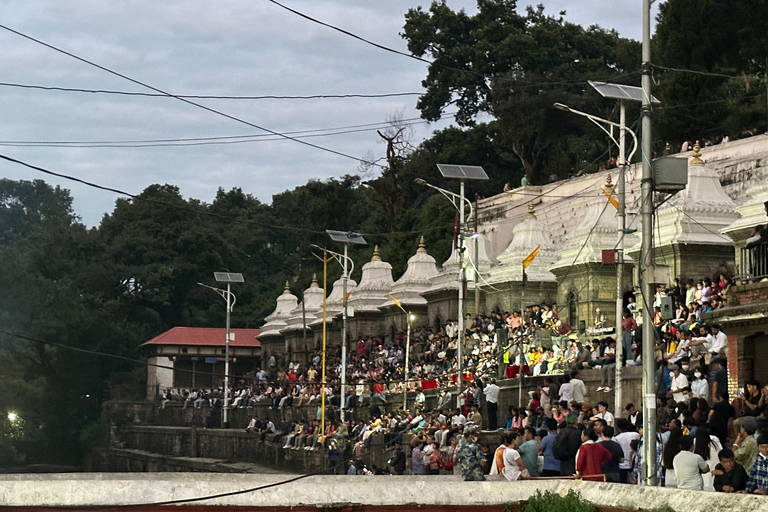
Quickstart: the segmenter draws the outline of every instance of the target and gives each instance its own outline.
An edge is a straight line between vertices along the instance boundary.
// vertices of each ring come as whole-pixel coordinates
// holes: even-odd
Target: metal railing
[[[736,267],[737,273],[736,278],[740,281],[754,281],[768,278],[768,244],[762,244],[751,248],[741,248],[737,250],[736,259]]]

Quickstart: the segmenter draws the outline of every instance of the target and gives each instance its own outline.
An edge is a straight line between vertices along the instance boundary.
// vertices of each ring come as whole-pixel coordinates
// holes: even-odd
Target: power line
[[[174,146],[217,144],[233,144],[238,143],[282,140],[284,139],[271,137],[269,133],[245,135],[210,137],[199,137],[164,139],[117,140],[103,141],[34,141],[12,140],[0,140],[0,146],[23,147],[135,147]],[[377,130],[391,126],[391,122],[379,122],[331,128],[311,129],[281,132],[285,134],[295,135],[299,138],[326,136],[371,131]],[[419,117],[402,119],[397,122],[405,126],[414,126],[428,122]],[[447,116],[455,114],[451,112],[443,115]]]
[[[70,57],[101,70],[141,86],[196,107],[229,119],[295,142],[303,145],[362,163],[368,165],[384,168],[381,164],[369,161],[332,149],[305,141],[288,135],[283,134],[247,121],[237,117],[212,108],[193,101],[170,93],[93,62],[84,58],[23,33],[0,24],[0,28]]]
[[[203,95],[181,94],[172,95],[178,98],[195,99],[245,100],[298,100],[331,99],[372,98],[382,98],[412,96],[420,96],[421,92],[401,92],[397,93],[363,94],[354,93],[342,94],[289,95]],[[57,86],[47,86],[4,82],[0,82],[0,86],[7,87],[53,91],[117,95],[147,97],[170,97],[166,94],[99,89],[73,88]]]

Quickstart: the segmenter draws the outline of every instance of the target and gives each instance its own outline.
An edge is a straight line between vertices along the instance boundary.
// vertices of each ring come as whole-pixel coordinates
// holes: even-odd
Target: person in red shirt
[[[596,442],[598,437],[592,428],[588,428],[582,431],[581,437],[582,443],[576,455],[576,470],[578,475],[587,480],[592,480],[603,481],[603,476],[601,466],[610,462],[612,456],[610,452],[600,444]]]

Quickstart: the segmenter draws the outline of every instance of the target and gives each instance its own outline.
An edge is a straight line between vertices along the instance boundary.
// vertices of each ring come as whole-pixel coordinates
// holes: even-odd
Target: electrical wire
[[[204,95],[178,94],[172,95],[179,98],[196,99],[241,100],[297,100],[330,99],[369,98],[382,98],[412,96],[424,94],[419,92],[399,92],[397,93],[363,94],[354,93],[344,94],[287,95],[260,95],[256,96],[240,95]],[[47,86],[4,82],[0,82],[0,86],[5,87],[31,89],[50,91],[71,92],[146,97],[170,97],[166,94],[98,89],[72,88],[57,86]]]
[[[177,142],[214,141],[223,140],[232,140],[252,138],[261,138],[270,137],[270,134],[252,134],[248,135],[242,135],[211,137],[196,137],[165,139],[112,140],[106,141],[34,141],[12,140],[0,140],[0,144],[27,144],[31,145],[38,144],[113,144],[118,143],[131,144],[154,143]],[[382,129],[393,125],[387,121],[382,122],[350,125],[346,126],[288,131],[282,132],[289,135],[302,134],[310,134],[371,127],[374,129]],[[409,126],[427,122],[419,117],[399,119],[397,123],[405,123]],[[454,115],[456,112],[444,113],[444,116]]]
[[[192,142],[187,142],[182,140],[169,142],[127,142],[123,143],[115,142],[84,142],[80,143],[72,142],[8,141],[0,141],[0,146],[7,147],[39,147],[102,148],[134,148],[157,147],[174,147],[242,144],[263,142],[282,141],[286,138],[276,137],[271,137],[267,135],[254,135],[261,138],[250,138],[240,137],[236,140],[212,140]],[[381,125],[380,127],[352,129],[332,132],[318,133],[303,135],[294,135],[294,139],[301,139],[336,136],[346,134],[376,131],[390,125]],[[400,126],[413,126],[428,123],[423,120],[416,122],[404,123]]]
[[[651,68],[666,71],[686,73],[707,76],[733,79],[731,78],[742,78],[743,75],[732,75],[688,69],[678,68],[663,66],[655,64],[649,64]]]
[[[226,118],[269,133],[273,135],[293,141],[303,145],[362,163],[368,165],[385,168],[380,164],[360,158],[329,148],[308,142],[258,125],[216,109],[209,107],[186,98],[180,97],[103,66],[67,51],[1,24],[0,28],[84,63],[133,83],[173,98],[185,103]]]

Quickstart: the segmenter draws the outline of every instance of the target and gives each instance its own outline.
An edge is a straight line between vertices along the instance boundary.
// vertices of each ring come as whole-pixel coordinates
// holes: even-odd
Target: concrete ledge
[[[593,482],[560,480],[508,482],[463,482],[457,477],[423,476],[380,477],[312,476],[287,484],[247,493],[187,503],[191,506],[246,506],[256,510],[285,509],[292,507],[325,508],[359,506],[428,506],[441,505],[448,509],[455,507],[503,506],[525,501],[538,490],[555,492],[564,496],[572,489],[599,507],[609,507],[627,510],[649,510],[666,505],[678,512],[729,512],[735,510],[768,512],[768,498],[759,496],[722,494]],[[82,474],[21,475],[0,475],[0,507],[70,507],[134,505],[207,496],[262,486],[284,480],[287,476],[189,473],[153,474],[86,473]]]

